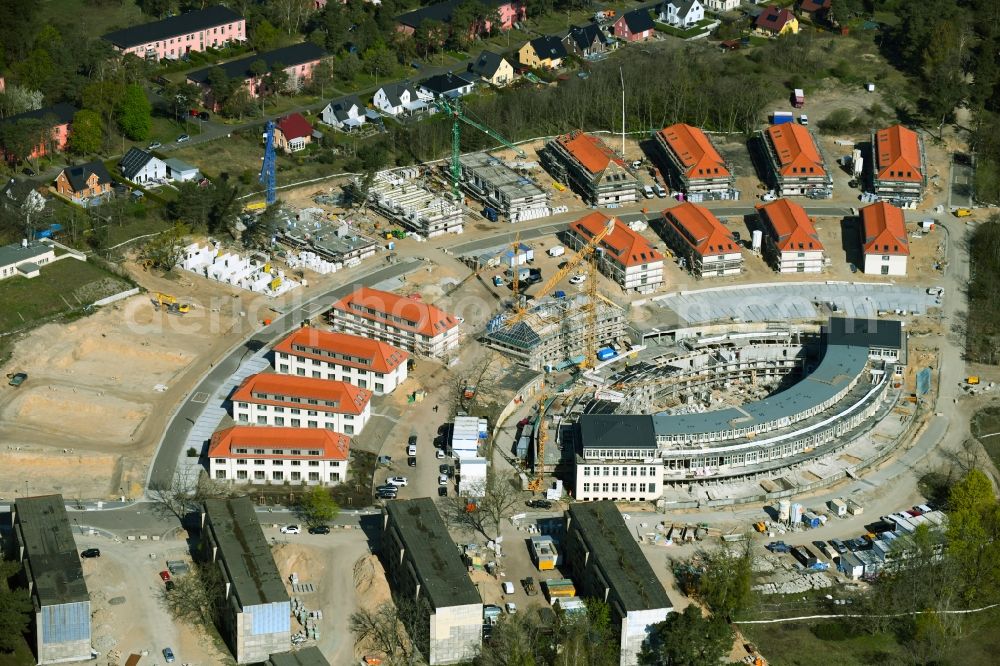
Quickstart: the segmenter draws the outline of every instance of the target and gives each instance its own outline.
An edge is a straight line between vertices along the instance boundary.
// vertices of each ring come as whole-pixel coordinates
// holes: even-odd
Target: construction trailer
[[[530,542],[532,558],[540,571],[545,571],[552,570],[560,564],[558,551],[553,538],[547,535],[536,535],[531,537]]]
[[[481,421],[478,417],[458,416],[454,421],[451,433],[451,450],[453,455],[460,459],[479,458],[478,449],[482,435]]]
[[[843,499],[835,498],[828,501],[827,506],[834,515],[838,517],[845,517],[848,513],[848,508],[847,504]]]

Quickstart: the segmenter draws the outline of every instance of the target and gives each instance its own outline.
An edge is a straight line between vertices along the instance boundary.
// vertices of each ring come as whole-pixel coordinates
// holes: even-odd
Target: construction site
[[[478,200],[485,206],[484,215],[495,219],[500,216],[513,223],[548,217],[552,212],[550,193],[542,188],[533,180],[500,160],[485,153],[473,153],[460,156],[463,186]],[[534,168],[538,165],[531,163]]]

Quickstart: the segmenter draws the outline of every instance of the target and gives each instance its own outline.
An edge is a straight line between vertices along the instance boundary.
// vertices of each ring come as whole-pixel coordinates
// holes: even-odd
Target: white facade
[[[307,457],[270,458],[210,457],[210,478],[217,480],[234,481],[238,483],[267,484],[281,484],[287,481],[294,485],[305,483],[309,485],[337,485],[347,478],[347,460],[314,459]],[[269,448],[267,453],[274,453]]]
[[[458,326],[454,326],[432,336],[393,326],[374,319],[370,319],[354,313],[333,309],[329,313],[331,326],[338,331],[379,340],[413,353],[434,358],[441,358],[458,349],[460,335]]]
[[[576,463],[576,496],[579,501],[607,500],[624,501],[654,501],[662,495],[663,461],[657,458],[627,460],[611,459],[585,459]]]
[[[233,418],[238,425],[257,425],[285,427],[323,428],[349,435],[356,435],[362,431],[370,416],[370,403],[366,403],[361,413],[358,415],[304,408],[309,406],[303,403],[295,406],[291,403],[281,406],[248,401],[233,401]]]
[[[478,654],[482,645],[483,604],[477,603],[434,608],[429,617],[429,664],[448,664],[472,661]]]
[[[791,251],[783,251],[778,254],[778,259],[777,268],[779,273],[818,273],[822,272],[824,264],[824,252],[821,250],[807,251],[789,250]]]
[[[619,264],[613,266],[612,276],[618,284],[626,290],[642,293],[654,292],[663,282],[663,261],[659,260],[645,264],[639,264],[627,267],[622,274]],[[618,262],[610,262],[616,264]]]
[[[683,0],[669,0],[661,6],[659,20],[672,26],[680,28],[687,28],[693,26],[704,18],[704,8],[698,0],[694,0],[690,5]]]
[[[339,100],[330,103],[323,109],[320,115],[321,122],[341,130],[348,130],[358,128],[365,123],[365,109],[354,102],[344,103],[345,108],[341,109],[337,106]]]
[[[130,181],[137,183],[143,183],[154,182],[158,180],[166,180],[168,177],[166,163],[158,158],[152,156],[136,173],[132,174]]]
[[[32,244],[27,246],[15,245],[0,247],[0,280],[10,278],[18,274],[18,267],[24,264],[34,264],[38,266],[43,266],[55,260],[55,255],[52,246],[43,244]]]
[[[739,275],[742,271],[742,262],[743,258],[740,252],[730,253],[706,255],[701,257],[700,277],[704,278],[718,276]]]
[[[704,5],[711,11],[718,12],[731,11],[740,7],[741,0],[705,0]]]
[[[427,108],[428,102],[433,98],[424,91],[395,84],[395,91],[389,90],[388,86],[379,89],[373,97],[372,103],[379,111],[394,117],[410,114]]]
[[[864,261],[864,274],[876,275],[905,276],[907,272],[907,256],[893,254],[885,255],[873,253],[866,253]]]
[[[379,395],[391,393],[407,379],[407,362],[402,363],[393,371],[384,373],[367,370],[333,360],[320,360],[309,357],[275,351],[275,371],[281,374],[285,374],[332,380],[343,381],[370,390]]]
[[[637,666],[639,654],[643,643],[649,634],[650,627],[665,620],[673,608],[663,608],[628,611],[621,621],[621,631],[620,662],[621,666]]]
[[[488,462],[485,457],[461,458],[458,464],[457,473],[459,477],[458,492],[459,496],[466,496],[479,497],[483,496],[487,476]]]

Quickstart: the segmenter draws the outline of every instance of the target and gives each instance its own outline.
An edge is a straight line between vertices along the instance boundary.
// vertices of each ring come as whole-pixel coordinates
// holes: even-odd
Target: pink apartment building
[[[14,124],[24,121],[40,121],[51,124],[51,137],[49,141],[41,141],[27,158],[34,159],[46,155],[51,151],[60,152],[64,151],[67,145],[72,123],[76,110],[72,105],[64,103],[55,105],[14,115],[0,120],[0,124]],[[6,161],[11,162],[16,158],[0,146],[0,153]]]
[[[221,47],[230,42],[242,42],[246,40],[246,27],[244,18],[224,6],[217,5],[201,10],[189,12],[154,22],[140,25],[105,34],[102,38],[109,42],[120,52],[157,60],[179,58],[190,52]]]

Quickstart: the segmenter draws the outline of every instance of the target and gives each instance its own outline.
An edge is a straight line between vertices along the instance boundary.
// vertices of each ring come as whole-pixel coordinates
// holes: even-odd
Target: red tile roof
[[[341,381],[267,373],[260,373],[247,377],[231,398],[235,402],[247,402],[315,410],[343,414],[361,414],[369,402],[372,392]],[[293,403],[288,397],[319,400],[321,404],[311,404],[305,402]],[[280,398],[260,398],[258,394],[276,395]],[[334,403],[331,405],[323,404],[326,402]]]
[[[415,299],[366,287],[360,287],[333,305],[334,309],[371,320],[388,324],[396,328],[413,332],[432,338],[459,325],[454,316],[436,307]]]
[[[665,222],[672,225],[692,248],[702,257],[725,254],[740,253],[739,247],[734,237],[709,210],[689,202],[686,202],[662,212]]]
[[[778,33],[784,28],[786,24],[795,18],[793,13],[789,9],[785,8],[780,9],[774,6],[770,6],[765,8],[757,18],[755,22],[756,27],[768,31]]]
[[[903,210],[884,202],[880,202],[865,207],[861,211],[864,239],[864,253],[868,254],[909,256],[909,250]]]
[[[313,129],[306,119],[299,113],[293,113],[278,121],[277,127],[288,141],[298,138],[309,137],[312,135]]]
[[[874,148],[877,158],[878,179],[917,182],[922,181],[922,167],[918,135],[914,131],[900,125],[896,125],[885,129],[879,130],[876,134],[876,144]]]
[[[829,9],[831,5],[831,0],[802,0],[800,7],[803,12],[812,13],[825,9]]]
[[[765,223],[773,232],[772,236],[776,238],[776,245],[780,251],[823,251],[824,247],[811,220],[802,206],[787,199],[779,199],[770,203],[756,205],[757,209]]]
[[[614,229],[600,241],[599,246],[616,258],[618,262],[627,268],[664,260],[663,254],[654,248],[646,238],[631,229],[619,220],[615,218]],[[570,224],[570,229],[588,240],[598,234],[607,224],[610,218],[599,212],[594,212]]]
[[[337,332],[324,331],[310,327],[301,327],[273,347],[275,351],[299,357],[308,358],[380,373],[390,373],[407,361],[409,354],[386,343],[368,338]],[[358,360],[349,360],[339,356],[335,358],[318,352],[332,352]],[[361,362],[363,358],[367,363]]]
[[[826,172],[822,160],[812,136],[806,127],[792,123],[769,126],[766,131],[773,147],[779,163],[779,172],[784,176],[824,176]]]
[[[602,173],[612,161],[620,166],[625,167],[623,160],[616,155],[612,149],[599,138],[585,133],[578,129],[565,135],[557,137],[556,141],[586,169],[593,174]]]
[[[350,448],[350,437],[324,428],[304,428],[253,426],[233,426],[213,433],[208,453],[209,458],[321,459],[334,460],[347,460]],[[310,450],[322,451],[319,456],[307,455]],[[248,453],[234,453],[237,448],[248,448]],[[291,449],[301,450],[302,454],[294,455],[290,454]],[[264,449],[267,453],[254,453],[253,449]]]
[[[663,129],[659,133],[662,140],[677,157],[686,170],[687,178],[730,178],[730,172],[726,167],[723,159],[711,143],[706,135],[700,129],[689,125],[678,123]]]

